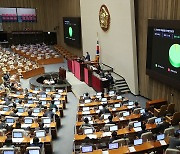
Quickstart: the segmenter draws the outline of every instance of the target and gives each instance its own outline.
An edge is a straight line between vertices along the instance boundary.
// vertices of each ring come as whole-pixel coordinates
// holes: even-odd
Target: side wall
[[[80,0],[81,12],[82,31],[83,45],[83,54],[88,51],[91,55],[91,59],[94,59],[96,51],[96,47],[97,33],[98,32],[99,39],[100,45],[100,62],[104,63],[114,68],[115,72],[123,76],[126,80],[131,90],[134,94],[138,94],[138,84],[137,73],[136,50],[135,32],[134,11],[134,4],[132,0],[113,0],[113,2],[108,0]],[[110,28],[106,33],[101,29],[99,23],[99,8],[104,4],[107,6],[109,10],[111,18],[110,23]]]
[[[138,58],[139,78],[139,82],[140,94],[151,99],[163,98],[167,99],[170,103],[175,103],[176,105],[176,110],[180,112],[180,91],[177,90],[168,86],[158,81],[154,80],[148,76],[146,74],[146,58],[147,38],[147,30],[148,18],[157,19],[170,20],[168,19],[176,20],[180,20],[180,1],[178,0],[135,0],[136,16],[137,36]]]

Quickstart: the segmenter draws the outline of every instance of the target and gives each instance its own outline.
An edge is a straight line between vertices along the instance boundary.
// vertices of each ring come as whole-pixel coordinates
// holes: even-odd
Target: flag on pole
[[[98,31],[97,34],[97,38],[96,51],[95,61],[98,62],[99,62],[99,53],[100,55],[99,51],[100,53],[100,48],[98,38]]]

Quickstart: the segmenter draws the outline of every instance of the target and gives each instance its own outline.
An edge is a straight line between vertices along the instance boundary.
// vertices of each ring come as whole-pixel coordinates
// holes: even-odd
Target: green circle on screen
[[[174,44],[170,47],[169,52],[169,60],[172,66],[177,67],[175,68],[179,68],[180,66],[180,45],[178,44]]]
[[[73,34],[73,30],[72,27],[69,27],[69,35],[71,38]]]

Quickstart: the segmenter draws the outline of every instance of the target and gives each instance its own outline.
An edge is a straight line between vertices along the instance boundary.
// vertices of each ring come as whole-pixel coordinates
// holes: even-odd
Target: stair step
[[[131,91],[129,90],[122,90],[121,93],[129,93]]]
[[[128,89],[129,91],[129,87],[118,87],[118,89],[123,90],[124,90]]]
[[[126,81],[124,80],[120,81],[115,81],[115,85],[116,84],[126,83]]]
[[[114,86],[118,87],[122,87],[129,86],[125,83],[123,84],[117,84]]]

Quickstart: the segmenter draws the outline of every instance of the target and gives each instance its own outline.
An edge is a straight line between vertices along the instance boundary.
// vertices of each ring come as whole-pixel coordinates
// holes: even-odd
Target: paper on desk
[[[135,130],[133,131],[137,132],[142,131],[142,128],[141,127],[137,127],[133,129]]]
[[[102,137],[111,136],[111,132],[104,132],[103,135],[104,136]]]
[[[96,110],[96,113],[99,113],[100,111],[101,110]]]
[[[116,111],[116,108],[112,108],[112,111]]]
[[[109,154],[109,152],[107,151],[102,151],[102,154]]]
[[[131,109],[135,106],[127,106],[128,109]]]
[[[132,147],[128,147],[129,151],[131,152],[135,152],[136,151],[133,145]]]
[[[38,91],[33,90],[33,94],[34,93],[36,94],[40,92]]]
[[[90,124],[93,124],[93,121],[89,121]]]
[[[83,111],[82,114],[90,114],[90,111]]]
[[[164,140],[160,140],[160,144],[163,145],[167,145],[165,141]]]
[[[80,106],[84,106],[84,104],[80,104]]]
[[[104,123],[108,123],[110,121],[108,120],[104,120]]]
[[[87,135],[87,137],[89,137],[91,139],[96,139],[97,137],[97,135],[92,134],[94,135],[90,134],[92,135]]]
[[[118,119],[123,120],[124,120],[124,117],[121,117]]]

